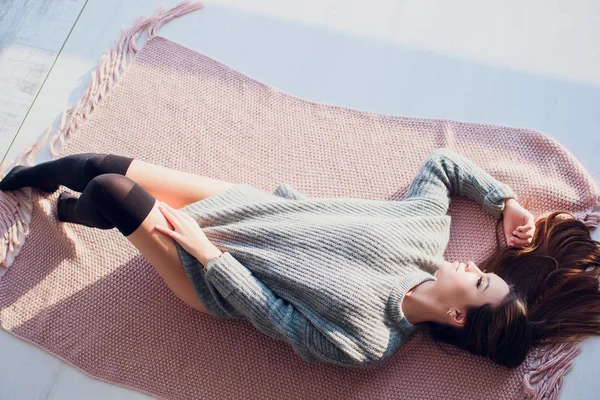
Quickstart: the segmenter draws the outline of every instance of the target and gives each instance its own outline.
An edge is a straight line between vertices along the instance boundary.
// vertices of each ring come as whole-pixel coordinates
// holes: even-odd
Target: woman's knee
[[[115,154],[103,153],[83,153],[80,162],[80,171],[89,181],[96,177],[105,174],[110,174],[125,175],[129,166],[133,160],[133,158],[128,157]]]
[[[100,198],[103,199],[108,196],[113,198],[124,199],[129,193],[136,183],[126,176],[113,173],[105,173],[97,176],[90,180],[85,190],[92,192]]]
[[[129,178],[118,174],[109,173],[97,176],[91,180],[82,194],[83,197],[92,201],[106,219],[112,222],[121,232],[124,236],[128,236],[138,228],[150,213],[157,202],[156,198],[135,182]]]

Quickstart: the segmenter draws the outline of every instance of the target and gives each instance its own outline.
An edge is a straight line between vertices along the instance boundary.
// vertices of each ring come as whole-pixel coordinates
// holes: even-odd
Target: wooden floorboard
[[[7,152],[38,92],[84,5],[86,0],[1,0],[0,5],[0,147],[3,151],[2,156]]]

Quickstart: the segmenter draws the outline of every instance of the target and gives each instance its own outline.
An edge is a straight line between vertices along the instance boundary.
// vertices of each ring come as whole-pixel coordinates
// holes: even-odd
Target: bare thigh
[[[189,204],[212,196],[220,193],[235,185],[234,183],[208,177],[180,171],[146,162],[138,159],[134,159],[128,169],[125,176],[133,180],[145,189],[160,201],[164,202],[177,209],[181,208]]]
[[[176,245],[174,240],[161,233],[153,229],[157,225],[161,225],[173,229],[162,213],[158,209],[158,203],[157,201],[151,211],[139,227],[131,234],[126,237],[153,266],[167,285],[176,296],[188,305],[197,310],[206,313],[197,296],[180,260]]]

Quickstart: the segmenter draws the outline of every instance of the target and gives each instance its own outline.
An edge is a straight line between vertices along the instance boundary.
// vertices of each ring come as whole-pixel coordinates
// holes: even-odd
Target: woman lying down
[[[146,257],[175,295],[194,309],[221,318],[243,318],[269,336],[289,343],[300,357],[309,362],[327,362],[345,366],[378,364],[390,358],[419,327],[429,330],[435,339],[444,341],[508,367],[520,366],[533,345],[583,339],[600,333],[600,297],[598,289],[600,250],[586,226],[567,211],[558,210],[536,218],[517,202],[517,194],[468,159],[445,147],[434,151],[422,165],[402,201],[392,201],[351,198],[310,198],[282,183],[272,194],[243,183],[237,184],[167,168],[120,155],[92,153],[74,154],[30,167],[15,166],[0,183],[0,191],[31,187],[51,193],[63,185],[82,194],[77,197],[63,191],[57,203],[58,220],[101,229],[117,229]],[[479,265],[469,261],[443,259],[450,233],[449,204],[452,196],[466,196],[477,202],[502,225],[508,247],[499,247]]]

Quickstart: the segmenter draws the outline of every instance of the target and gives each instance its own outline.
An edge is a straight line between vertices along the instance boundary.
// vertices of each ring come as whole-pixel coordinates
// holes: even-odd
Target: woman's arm
[[[236,260],[228,251],[217,258],[208,259],[206,266],[206,281],[214,285],[221,295],[225,298],[255,325],[259,329],[270,336],[288,342],[301,343],[302,335],[298,328],[302,325],[303,316],[290,304],[274,295],[270,289],[256,279],[249,270]]]
[[[207,259],[205,280],[212,284],[222,296],[261,331],[276,339],[282,340],[292,345],[297,354],[307,362],[328,362],[340,365],[350,365],[359,364],[364,361],[360,357],[352,358],[332,343],[300,312],[290,303],[278,297],[266,286],[252,275],[251,271],[241,264],[229,252],[225,252],[216,258]]]
[[[445,206],[446,212],[449,206],[451,196],[462,196],[470,198],[482,206],[486,212],[498,219],[502,214],[506,199],[511,198],[517,199],[517,196],[509,186],[495,179],[472,161],[448,148],[440,148],[433,151],[429,157],[419,170],[408,191],[405,198],[418,197],[426,197],[437,201]]]

